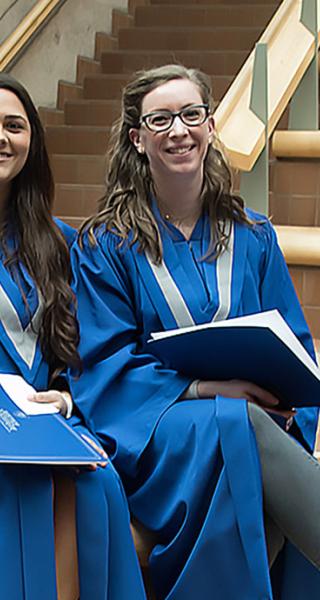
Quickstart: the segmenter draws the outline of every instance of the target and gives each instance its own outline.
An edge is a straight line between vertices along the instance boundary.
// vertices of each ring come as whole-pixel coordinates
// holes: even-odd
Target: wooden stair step
[[[117,75],[110,75],[100,74],[86,77],[84,81],[83,96],[86,99],[121,99],[123,89],[130,78],[129,74]],[[213,96],[216,100],[220,100],[227,90],[233,79],[232,76],[224,76],[220,76],[212,77]]]
[[[58,83],[58,90],[57,107],[59,110],[63,110],[64,104],[66,100],[74,99],[78,99],[82,98],[82,86],[78,84],[66,81],[60,80]]]
[[[122,94],[122,91],[129,79],[129,74],[99,74],[97,75],[90,75],[85,77],[83,85],[83,98],[88,99],[111,99],[120,98]]]
[[[134,26],[134,20],[133,16],[126,11],[120,9],[114,8],[112,12],[112,36],[117,36],[120,28],[125,28]]]
[[[265,27],[268,21],[274,13],[276,8],[274,5],[266,5],[256,6],[254,11],[248,3],[241,2],[225,5],[203,4],[182,5],[172,5],[169,12],[167,5],[159,5],[141,6],[136,9],[134,22],[136,27],[152,27],[156,23],[158,27],[172,27],[176,26],[185,27],[215,27],[219,22],[219,26],[226,26],[247,27],[254,26]]]
[[[84,184],[95,185],[104,182],[107,162],[106,157],[102,155],[94,155],[62,154],[52,154],[50,158],[53,171],[54,177],[56,183]]]
[[[130,15],[134,15],[135,13],[136,8],[139,6],[149,5],[149,0],[127,0],[128,12]]]
[[[81,55],[77,57],[77,67],[76,80],[78,84],[82,85],[83,83],[84,77],[90,74],[95,74],[101,72],[101,62]]]
[[[244,50],[251,48],[261,35],[261,28],[220,27],[210,28],[163,28],[151,27],[147,28],[139,27],[124,29],[120,29],[118,39],[119,49],[124,49],[165,50],[169,49],[180,50],[221,50],[225,48],[231,49]]]
[[[102,53],[103,52],[111,50],[116,50],[118,46],[118,38],[104,32],[97,32],[95,36],[95,43],[94,58],[99,61]]]
[[[65,125],[61,126],[48,126],[46,129],[46,138],[48,150],[50,154],[84,154],[88,155],[105,154],[110,134],[110,128],[106,127],[86,126],[74,126]]]
[[[62,125],[64,122],[64,114],[63,110],[59,110],[55,108],[41,106],[37,108],[43,126],[50,125]]]
[[[113,52],[106,52],[101,54],[101,69],[103,73],[132,73],[138,70],[145,69],[175,62],[181,63],[188,67],[198,68],[209,74],[216,75],[234,75],[241,67],[248,55],[248,51],[222,51],[218,50],[214,51],[209,50],[200,52],[184,50],[169,50],[155,51],[135,50],[128,51],[124,50],[118,50]]]
[[[100,100],[94,99],[83,99],[85,100],[71,101],[66,102],[64,107],[65,123],[68,125],[82,125],[105,126],[111,126],[118,117],[120,113],[120,107],[119,100],[109,99]]]

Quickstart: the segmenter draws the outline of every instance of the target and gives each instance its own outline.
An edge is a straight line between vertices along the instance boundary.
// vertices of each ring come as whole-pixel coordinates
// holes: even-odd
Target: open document
[[[277,310],[273,310],[242,317],[156,333],[152,334],[148,347],[151,353],[160,359],[165,365],[193,379],[220,380],[240,379],[250,381],[268,390],[278,397],[282,406],[286,408],[306,406],[320,405],[320,370]]]

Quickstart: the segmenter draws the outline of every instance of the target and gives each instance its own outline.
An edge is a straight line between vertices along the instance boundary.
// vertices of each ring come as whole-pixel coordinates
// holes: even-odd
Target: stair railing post
[[[299,85],[290,103],[288,129],[293,130],[317,130],[319,127],[319,81],[318,58],[318,0],[302,0],[300,21],[314,36],[315,41],[314,48],[314,56]]]
[[[264,125],[264,147],[251,171],[249,172],[241,171],[240,192],[248,206],[264,214],[268,214],[269,196],[269,154],[268,131],[268,69],[267,44],[263,43],[256,43],[255,54],[253,70],[250,103],[250,108],[261,121]]]

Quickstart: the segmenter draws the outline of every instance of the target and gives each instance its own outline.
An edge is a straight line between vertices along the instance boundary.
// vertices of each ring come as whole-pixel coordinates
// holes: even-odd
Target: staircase
[[[47,140],[56,182],[55,214],[77,227],[85,217],[94,212],[97,200],[102,193],[106,164],[105,153],[111,125],[119,113],[119,100],[124,86],[133,72],[140,69],[176,61],[192,67],[198,67],[211,76],[216,103],[222,97],[281,2],[279,0],[167,0],[129,0],[127,13],[119,10],[113,10],[113,27],[111,35],[96,33],[95,59],[78,57],[76,83],[59,82],[57,109],[41,109],[42,119],[46,126]],[[270,169],[270,213],[275,224],[320,226],[320,160],[306,159],[277,159],[271,156]],[[320,268],[316,266],[290,266],[290,271],[314,337],[320,338]],[[286,127],[285,118],[280,121]]]
[[[59,82],[57,110],[40,110],[46,127],[48,148],[51,156],[56,183],[55,214],[77,226],[82,219],[94,211],[96,199],[102,194],[105,169],[105,153],[111,125],[119,112],[119,100],[124,86],[134,71],[140,69],[175,61],[202,69],[212,76],[215,99],[217,103],[225,92],[280,3],[280,0],[250,1],[228,1],[191,0],[182,2],[178,0],[130,0],[127,14],[114,9],[112,34],[97,33],[94,60],[78,56],[77,80],[75,84]]]

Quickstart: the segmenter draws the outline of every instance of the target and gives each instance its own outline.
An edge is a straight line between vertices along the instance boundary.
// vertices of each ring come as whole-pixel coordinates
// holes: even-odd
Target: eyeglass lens
[[[163,131],[171,127],[176,117],[179,117],[184,124],[188,126],[196,126],[204,123],[208,115],[208,110],[207,105],[195,105],[183,109],[179,112],[173,113],[169,111],[162,111],[151,113],[142,117],[142,119],[150,130],[155,131]]]

